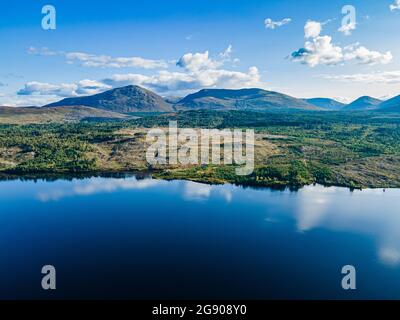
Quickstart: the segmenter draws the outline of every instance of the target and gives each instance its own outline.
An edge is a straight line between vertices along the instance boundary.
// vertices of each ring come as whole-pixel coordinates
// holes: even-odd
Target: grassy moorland
[[[74,121],[78,121],[84,118],[92,117],[95,118],[109,118],[122,119],[127,117],[126,115],[109,111],[88,107],[83,106],[65,107],[53,107],[49,108],[41,107],[8,107],[0,106],[0,124],[18,124],[41,123],[63,122]]]
[[[19,176],[48,174],[117,173],[126,172],[151,171],[154,177],[168,179],[188,179],[201,182],[218,183],[228,182],[245,185],[270,186],[300,186],[315,183],[327,185],[347,186],[353,188],[400,187],[400,114],[394,114],[371,112],[366,113],[320,112],[273,113],[242,111],[189,111],[185,112],[157,115],[153,114],[139,119],[101,121],[97,119],[90,119],[77,122],[53,122],[45,124],[0,124],[0,177],[5,178]],[[146,133],[149,127],[167,127],[170,120],[178,120],[178,127],[203,128],[252,128],[256,131],[255,154],[255,170],[251,176],[236,176],[233,166],[184,166],[152,167],[147,164],[145,154],[147,148]]]

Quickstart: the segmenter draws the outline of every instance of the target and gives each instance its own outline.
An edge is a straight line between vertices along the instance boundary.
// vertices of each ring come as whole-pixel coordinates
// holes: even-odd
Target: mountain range
[[[120,88],[117,88],[91,96],[81,97],[67,98],[60,101],[46,105],[46,107],[82,105],[121,113],[138,112],[166,112],[180,110],[206,109],[211,110],[266,110],[289,109],[316,110],[322,109],[301,99],[294,98],[284,94],[260,89],[241,89],[237,90],[219,89],[204,89],[183,98],[174,98],[168,97],[164,99],[155,93],[141,87],[132,85]]]
[[[281,93],[259,89],[241,89],[237,90],[219,89],[203,89],[196,93],[187,96],[175,104],[175,109],[180,110],[205,109],[214,110],[265,110],[288,109],[319,110],[320,108],[301,99],[298,99]]]
[[[47,108],[55,107],[78,106],[84,106],[116,113],[151,112],[168,112],[184,110],[196,110],[200,109],[213,110],[292,110],[315,110],[346,111],[378,110],[383,111],[400,112],[400,96],[384,101],[367,96],[361,97],[349,104],[342,103],[333,99],[325,98],[300,99],[284,94],[277,92],[254,88],[233,90],[229,89],[204,89],[182,98],[176,97],[170,97],[164,98],[157,94],[149,90],[138,86],[131,85],[110,90],[90,96],[67,98],[57,102],[43,106]]]
[[[339,102],[333,99],[327,98],[313,98],[309,99],[302,99],[308,103],[327,110],[339,110],[345,107],[347,105],[346,104]]]

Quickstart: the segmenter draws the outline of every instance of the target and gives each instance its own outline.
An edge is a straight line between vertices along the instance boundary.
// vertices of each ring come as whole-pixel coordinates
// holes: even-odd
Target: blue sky
[[[325,1],[307,0],[260,0],[144,1],[30,1],[1,1],[0,6],[0,38],[2,45],[0,52],[0,105],[39,105],[65,97],[90,94],[129,84],[137,84],[155,91],[164,96],[185,94],[204,88],[226,88],[259,87],[282,92],[298,97],[329,97],[348,101],[362,95],[370,95],[381,98],[400,94],[400,48],[399,41],[400,19],[400,0]],[[42,7],[49,4],[56,8],[56,30],[42,30]],[[349,4],[355,8],[356,20],[347,33],[337,30],[342,27],[342,7]]]

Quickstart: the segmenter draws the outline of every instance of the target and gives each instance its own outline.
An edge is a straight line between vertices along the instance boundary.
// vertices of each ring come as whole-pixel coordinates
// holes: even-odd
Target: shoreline
[[[99,171],[76,172],[37,172],[26,173],[6,172],[4,171],[0,172],[0,182],[17,180],[28,181],[36,181],[38,180],[49,181],[83,179],[98,178],[114,178],[121,179],[129,177],[135,177],[139,179],[144,179],[149,178],[158,180],[171,181],[177,180],[190,181],[203,184],[214,185],[221,185],[228,184],[245,188],[265,189],[284,190],[289,189],[295,191],[308,186],[319,185],[325,187],[333,187],[346,188],[351,191],[358,190],[399,189],[399,186],[353,186],[349,184],[335,183],[322,183],[317,181],[301,184],[294,184],[276,181],[277,182],[260,182],[256,183],[246,182],[239,182],[226,179],[218,179],[204,176],[201,178],[188,175],[184,176],[178,174],[174,174],[167,170],[97,170]]]

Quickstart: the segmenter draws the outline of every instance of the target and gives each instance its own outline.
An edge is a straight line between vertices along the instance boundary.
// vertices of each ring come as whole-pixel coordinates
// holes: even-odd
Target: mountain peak
[[[79,105],[92,107],[111,111],[124,113],[133,112],[145,112],[168,111],[172,111],[172,105],[164,101],[163,98],[147,89],[134,85],[129,85],[127,86],[113,89],[97,94],[90,96],[71,98],[67,98],[55,103],[47,105],[46,107],[65,106],[74,106]]]
[[[386,111],[391,111],[396,112],[400,111],[400,95],[398,95],[386,101],[382,102],[379,106],[379,110]]]
[[[324,109],[329,110],[339,110],[346,106],[345,105],[345,104],[333,99],[329,98],[311,98],[307,99],[302,99],[305,101],[311,104]]]
[[[365,110],[373,110],[378,108],[378,107],[382,102],[383,101],[369,96],[362,96],[352,102],[345,107],[344,110],[348,111]]]

